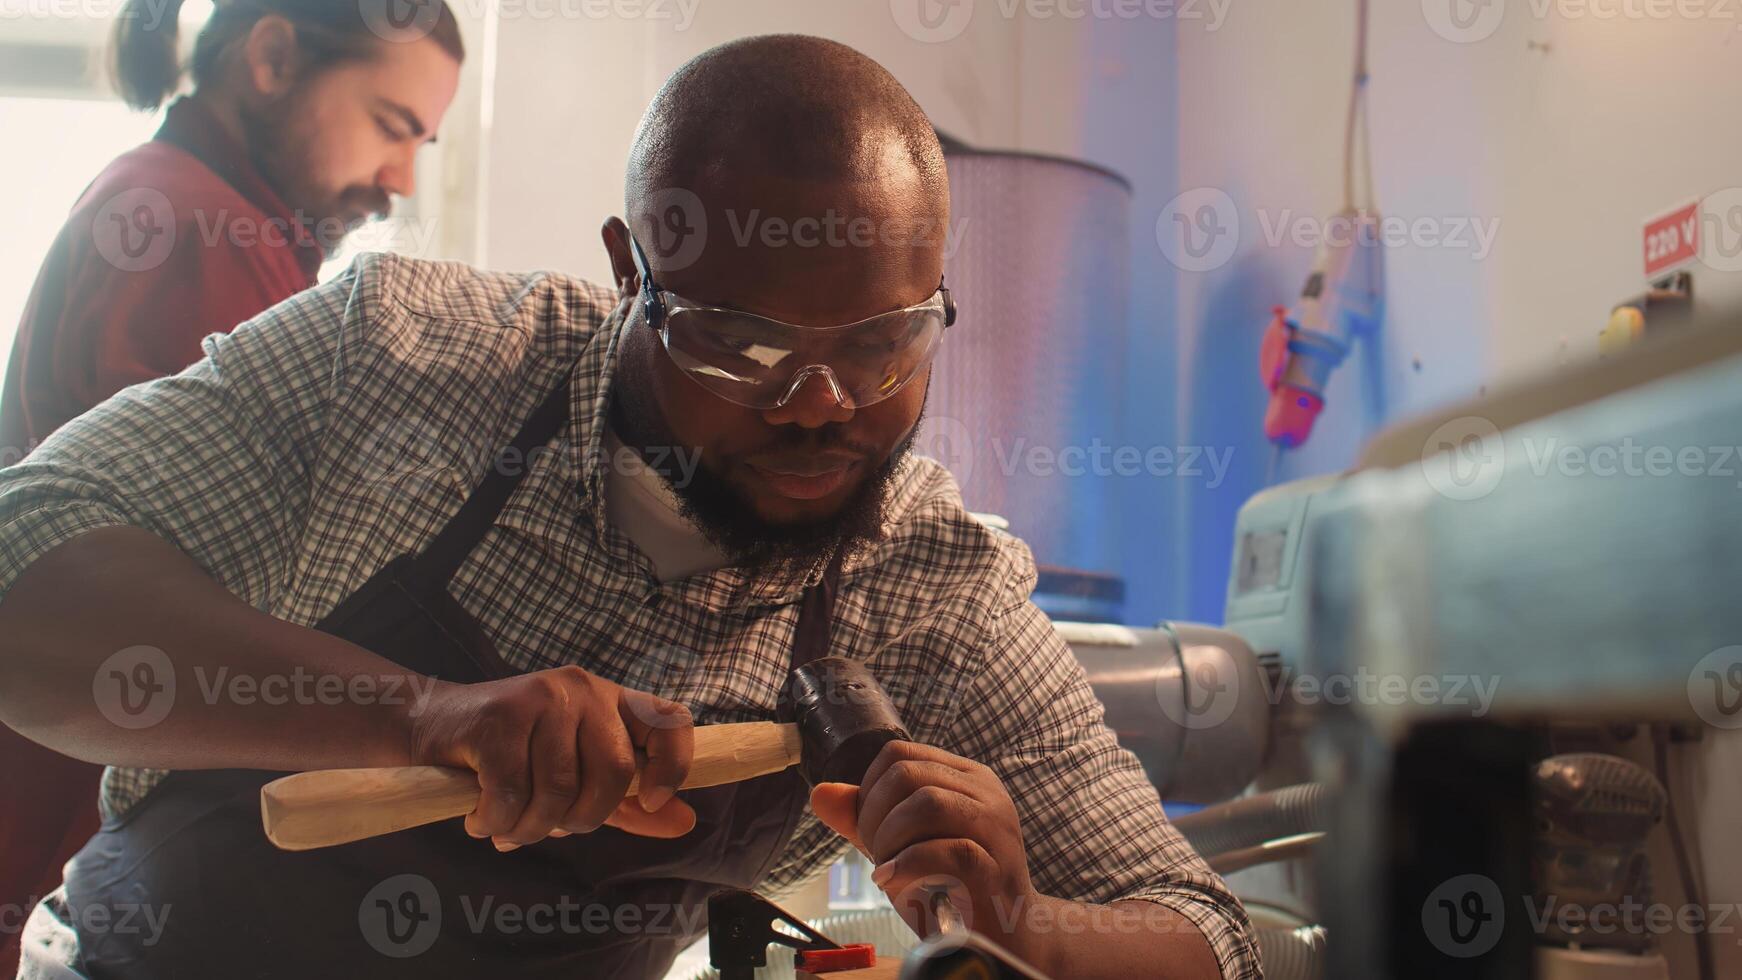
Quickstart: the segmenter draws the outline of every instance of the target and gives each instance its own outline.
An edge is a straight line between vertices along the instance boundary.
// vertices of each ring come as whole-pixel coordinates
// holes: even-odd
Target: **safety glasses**
[[[641,283],[641,297],[645,319],[658,333],[671,360],[691,378],[714,395],[759,411],[783,407],[813,375],[826,384],[839,404],[858,410],[896,394],[931,362],[945,330],[955,321],[956,311],[948,289],[941,284],[933,295],[919,304],[845,325],[825,327],[803,326],[684,299],[656,284],[641,245],[631,236],[631,244]]]

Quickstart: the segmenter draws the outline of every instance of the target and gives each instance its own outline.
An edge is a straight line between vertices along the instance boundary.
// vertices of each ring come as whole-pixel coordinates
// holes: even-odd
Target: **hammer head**
[[[873,760],[887,742],[911,739],[886,692],[862,663],[838,657],[816,659],[793,670],[790,681],[793,713],[802,740],[801,772],[807,783],[840,782],[859,785]]]

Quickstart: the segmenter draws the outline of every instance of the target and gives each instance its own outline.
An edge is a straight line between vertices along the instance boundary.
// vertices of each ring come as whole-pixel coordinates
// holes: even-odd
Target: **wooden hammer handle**
[[[481,790],[475,773],[470,770],[436,766],[399,767],[309,771],[275,779],[261,789],[262,818],[267,838],[284,850],[306,850],[347,843],[468,814],[476,807]],[[736,782],[784,769],[800,761],[801,741],[795,725],[767,721],[695,727],[692,765],[680,788],[697,788]],[[639,785],[639,772],[632,779],[627,796],[635,796]]]

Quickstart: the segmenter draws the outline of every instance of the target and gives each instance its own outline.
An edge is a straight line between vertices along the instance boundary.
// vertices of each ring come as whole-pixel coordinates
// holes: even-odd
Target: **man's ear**
[[[619,291],[619,299],[632,301],[640,291],[639,275],[633,257],[629,230],[623,220],[614,216],[607,219],[601,230],[602,239],[611,263],[613,276]]]
[[[288,93],[295,84],[300,67],[300,56],[295,27],[285,18],[276,14],[267,14],[260,17],[251,28],[243,44],[243,66],[249,84],[248,90],[256,102],[270,102]]]

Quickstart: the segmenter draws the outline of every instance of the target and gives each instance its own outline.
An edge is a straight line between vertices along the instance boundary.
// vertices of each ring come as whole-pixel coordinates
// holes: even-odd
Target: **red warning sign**
[[[1700,226],[1699,201],[1693,201],[1667,214],[1649,220],[1645,223],[1643,239],[1644,273],[1647,279],[1656,279],[1664,273],[1694,260],[1698,257]]]

